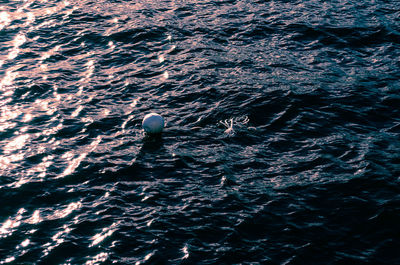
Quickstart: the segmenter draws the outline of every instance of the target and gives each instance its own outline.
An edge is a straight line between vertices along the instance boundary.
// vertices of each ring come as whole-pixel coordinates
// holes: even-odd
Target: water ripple
[[[2,213],[0,217],[0,263],[87,264],[140,264],[185,263],[229,264],[254,263],[279,264],[397,264],[396,252],[399,215],[399,109],[399,4],[395,1],[378,2],[314,1],[218,1],[189,2],[161,1],[140,2],[118,1],[11,1],[0,6],[0,182]],[[167,122],[161,137],[146,137],[140,124],[145,114],[153,111],[161,113]]]

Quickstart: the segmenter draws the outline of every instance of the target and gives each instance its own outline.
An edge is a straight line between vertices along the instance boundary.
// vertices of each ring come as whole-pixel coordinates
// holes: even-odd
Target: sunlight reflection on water
[[[84,152],[80,153],[80,155],[72,159],[69,163],[67,167],[62,174],[57,177],[57,178],[61,178],[66,176],[72,174],[82,161],[89,153],[93,152],[101,141],[102,137],[100,136],[97,137],[97,138],[93,140],[93,141],[89,146],[89,150],[86,152]],[[72,158],[75,155],[71,152],[69,152],[64,155],[69,155],[66,157],[64,156],[64,158],[68,160]]]
[[[116,231],[116,227],[119,223],[120,222],[116,222],[114,223],[108,227],[102,229],[102,232],[99,233],[92,237],[92,242],[90,245],[90,247],[97,245],[110,236]]]
[[[11,20],[9,13],[5,11],[1,11],[0,14],[0,30],[1,30],[6,27],[6,26],[10,24]]]
[[[65,225],[61,228],[64,229],[60,231],[55,234],[51,237],[52,241],[53,242],[48,242],[44,244],[45,249],[44,249],[43,253],[45,257],[46,256],[50,254],[52,250],[64,242],[64,237],[68,235],[72,230],[72,229]]]
[[[7,58],[8,60],[12,60],[17,57],[20,51],[20,49],[19,47],[25,43],[27,39],[26,39],[25,35],[21,34],[20,34],[16,36],[13,42],[13,47],[9,53]]]
[[[109,255],[107,254],[109,253],[102,252],[98,254],[87,261],[86,261],[85,265],[93,265],[100,264],[106,261]]]
[[[102,264],[128,260],[132,264],[147,264],[159,261],[193,263],[194,259],[204,255],[211,263],[235,258],[236,252],[246,257],[262,252],[271,241],[288,247],[280,255],[298,254],[298,248],[279,236],[275,239],[272,230],[290,236],[290,227],[297,227],[295,238],[308,224],[297,223],[296,214],[310,216],[306,211],[292,212],[293,200],[287,206],[284,199],[270,190],[309,185],[312,196],[314,182],[332,182],[331,175],[338,175],[345,183],[354,176],[361,178],[380,169],[365,161],[379,155],[379,149],[390,149],[382,160],[389,173],[396,170],[397,141],[386,143],[384,133],[388,131],[396,136],[399,127],[396,114],[386,105],[396,106],[397,98],[389,94],[367,108],[352,105],[359,97],[368,100],[369,87],[395,87],[396,72],[390,69],[395,53],[395,33],[387,25],[375,24],[370,28],[326,24],[327,20],[309,22],[301,17],[315,1],[292,2],[234,1],[179,1],[27,1],[5,1],[0,7],[0,82],[0,170],[3,199],[12,201],[4,210],[0,225],[0,235],[6,253],[1,258],[0,263],[31,261],[46,264]],[[144,138],[141,124],[143,113],[157,110],[172,122],[161,138]],[[353,124],[359,121],[369,125],[356,124],[361,131],[372,137],[368,142],[354,141],[349,145],[343,138],[328,142],[321,134],[335,131],[356,138]],[[382,118],[371,114],[376,106],[392,124],[386,128],[370,120]],[[335,95],[341,94],[343,85],[350,91],[349,96],[331,97],[329,85],[334,83]],[[308,207],[306,193],[299,192],[304,208]],[[369,126],[383,134],[376,139]],[[311,242],[306,248],[315,244],[314,238],[301,233]],[[354,42],[361,43],[354,52],[350,44]],[[285,216],[279,222],[271,215]],[[208,249],[197,246],[209,242]],[[326,119],[332,122],[319,127]],[[242,239],[238,234],[255,240]],[[284,193],[289,198],[293,190]]]
[[[1,226],[0,229],[0,238],[7,237],[11,235],[17,229],[14,229],[21,225],[21,220],[23,216],[23,214],[27,211],[23,208],[22,208],[20,209],[19,209],[15,217],[13,218],[11,217],[4,222]]]
[[[65,209],[56,209],[52,215],[47,217],[48,220],[51,220],[64,218],[70,214],[74,211],[82,207],[82,203],[79,200],[78,202],[74,202],[69,204]]]

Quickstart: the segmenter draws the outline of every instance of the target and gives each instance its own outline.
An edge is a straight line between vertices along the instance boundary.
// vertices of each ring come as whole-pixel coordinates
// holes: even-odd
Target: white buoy
[[[161,133],[164,127],[164,120],[162,116],[156,113],[148,113],[144,118],[142,122],[142,126],[145,132],[151,134],[157,134]]]

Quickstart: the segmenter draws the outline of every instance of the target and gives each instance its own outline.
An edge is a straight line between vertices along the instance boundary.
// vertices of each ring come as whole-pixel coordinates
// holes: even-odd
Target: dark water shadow
[[[137,160],[141,157],[147,156],[145,155],[147,154],[156,154],[160,153],[165,150],[164,146],[163,145],[163,139],[162,134],[150,135],[146,134],[143,139],[143,143],[142,147],[141,147],[136,159]]]
[[[124,178],[127,176],[135,176],[135,178],[146,178],[154,174],[154,171],[158,166],[157,160],[163,159],[163,157],[165,161],[165,156],[169,156],[167,150],[164,146],[164,142],[161,134],[159,135],[144,135],[140,149],[136,156],[132,158],[132,160],[130,164],[116,172],[117,175]]]

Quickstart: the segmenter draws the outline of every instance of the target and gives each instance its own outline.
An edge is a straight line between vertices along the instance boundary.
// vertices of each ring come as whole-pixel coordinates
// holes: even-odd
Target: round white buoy
[[[148,113],[144,118],[142,122],[142,126],[145,132],[151,134],[157,134],[161,133],[164,127],[164,120],[162,116],[156,113]]]

